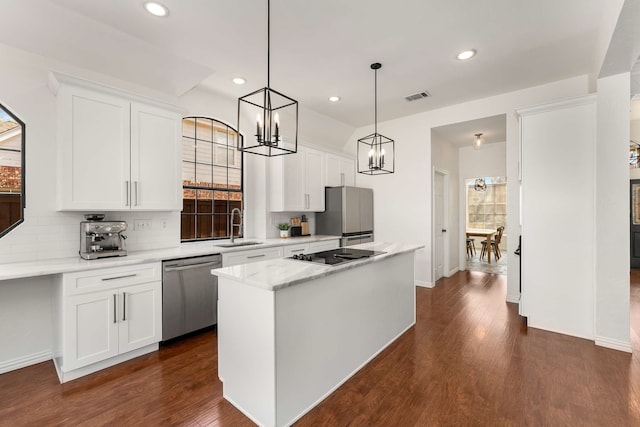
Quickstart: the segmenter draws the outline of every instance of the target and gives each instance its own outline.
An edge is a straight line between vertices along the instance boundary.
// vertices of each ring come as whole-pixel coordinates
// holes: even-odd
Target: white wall
[[[448,277],[460,269],[461,260],[460,255],[463,246],[460,237],[460,229],[459,225],[460,217],[460,207],[459,200],[460,188],[458,184],[459,180],[458,155],[458,149],[442,137],[432,132],[432,163],[433,167],[439,170],[447,172],[449,176],[448,213],[447,220],[448,224],[446,237],[449,243],[448,264],[450,270],[443,273]]]
[[[396,173],[387,175],[373,176],[358,174],[357,185],[374,189],[375,230],[377,240],[390,241],[413,242],[424,244],[426,248],[416,253],[416,281],[432,283],[431,272],[431,176],[430,167],[432,159],[431,146],[431,128],[506,113],[507,123],[506,138],[508,191],[508,247],[517,247],[519,231],[519,194],[517,181],[518,167],[518,123],[514,111],[519,108],[565,98],[587,94],[589,78],[585,75],[501,95],[463,103],[378,124],[379,132],[396,140]],[[372,132],[372,126],[357,129],[345,145],[345,151],[356,145],[357,138]],[[508,274],[508,293],[512,299],[518,297],[518,274]],[[509,250],[508,259],[508,271],[518,272],[518,258]]]
[[[629,189],[628,150],[630,135],[629,122],[630,100],[630,73],[624,73],[598,79],[597,108],[596,181],[596,284],[596,316],[595,321],[596,343],[602,345],[631,352],[629,330],[629,295],[630,291],[629,276],[630,261],[629,210]]]
[[[479,150],[475,150],[472,146],[459,148],[459,166],[461,182],[468,179],[482,177],[507,176],[506,147],[506,142],[496,142],[498,143],[486,144]]]
[[[596,115],[595,96],[591,95],[560,103],[549,104],[522,111],[522,287],[520,313],[528,317],[529,326],[589,339],[594,339],[595,267],[596,232],[595,221],[595,151]]]

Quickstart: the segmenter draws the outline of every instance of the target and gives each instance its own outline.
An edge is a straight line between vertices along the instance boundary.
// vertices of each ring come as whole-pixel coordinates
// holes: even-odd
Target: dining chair
[[[467,238],[466,241],[467,256],[471,258],[475,256],[476,252],[475,245],[475,239],[471,238]]]
[[[501,253],[499,247],[505,226],[501,226],[497,228],[495,238],[491,240],[491,251],[492,249],[496,260],[501,258]],[[487,247],[486,246],[486,239],[480,242],[482,245],[480,259],[483,259],[486,254]]]

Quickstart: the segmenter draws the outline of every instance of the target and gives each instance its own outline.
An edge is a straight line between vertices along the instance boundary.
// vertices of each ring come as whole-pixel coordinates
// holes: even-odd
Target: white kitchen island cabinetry
[[[52,74],[50,84],[59,101],[58,172],[58,210],[180,210],[182,205],[180,168],[181,115],[175,107],[140,98],[135,95],[57,74]]]
[[[219,279],[218,320],[218,372],[223,385],[223,396],[255,422],[264,426],[283,426],[292,424],[326,397],[415,323],[414,253],[422,245],[392,244],[376,242],[355,247],[387,252],[374,257],[331,266],[286,258],[212,270]]]
[[[308,211],[315,212],[324,210],[324,187],[325,183],[324,176],[324,165],[325,157],[324,152],[300,145],[296,154],[285,155],[276,157],[270,160],[269,168],[270,178],[270,190],[271,211],[292,212],[303,212]]]
[[[162,336],[162,324],[161,313],[162,307],[161,263],[157,262],[124,267],[101,269],[61,275],[56,287],[54,307],[55,318],[56,341],[54,359],[60,382],[65,382],[157,349]]]
[[[355,161],[354,159],[330,153],[327,153],[325,159],[325,164],[326,168],[325,175],[325,186],[331,187],[344,186],[355,186]]]

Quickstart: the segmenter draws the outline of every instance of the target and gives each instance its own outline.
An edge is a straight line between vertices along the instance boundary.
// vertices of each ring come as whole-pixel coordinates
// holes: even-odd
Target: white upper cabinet
[[[325,186],[329,187],[344,186],[355,186],[355,163],[354,159],[345,157],[330,153],[327,153],[325,159],[326,169],[325,178],[326,176]]]
[[[296,154],[287,155],[271,158],[269,162],[270,180],[270,191],[271,211],[290,211],[297,212],[306,211],[315,212],[324,210],[324,167],[325,156],[324,152],[310,148],[299,146]]]
[[[58,206],[58,210],[180,210],[182,206],[180,167],[181,115],[175,110],[156,105],[151,100],[147,105],[134,95],[108,88],[101,92],[99,85],[81,81],[81,85],[67,84],[71,78],[64,77],[62,82],[54,80],[56,84],[53,89],[59,99]],[[56,74],[53,79],[61,77]]]
[[[131,209],[146,210],[182,210],[182,194],[180,170],[181,166],[181,153],[180,149],[181,131],[181,118],[177,113],[135,102],[131,106],[131,181],[133,186],[131,194]]]

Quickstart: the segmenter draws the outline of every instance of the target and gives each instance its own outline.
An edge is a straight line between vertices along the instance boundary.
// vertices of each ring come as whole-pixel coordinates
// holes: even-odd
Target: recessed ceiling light
[[[240,77],[234,77],[232,81],[237,85],[241,85],[247,82],[246,81],[244,78]]]
[[[472,49],[470,50],[466,50],[459,53],[458,52],[457,59],[460,60],[466,60],[471,58],[476,55],[476,50]]]
[[[145,9],[151,14],[155,16],[162,17],[167,16],[168,14],[168,9],[163,5],[159,3],[153,2],[145,2],[144,5]]]
[[[340,101],[341,98],[338,96],[331,96],[327,99],[330,101],[335,103],[336,102]]]

